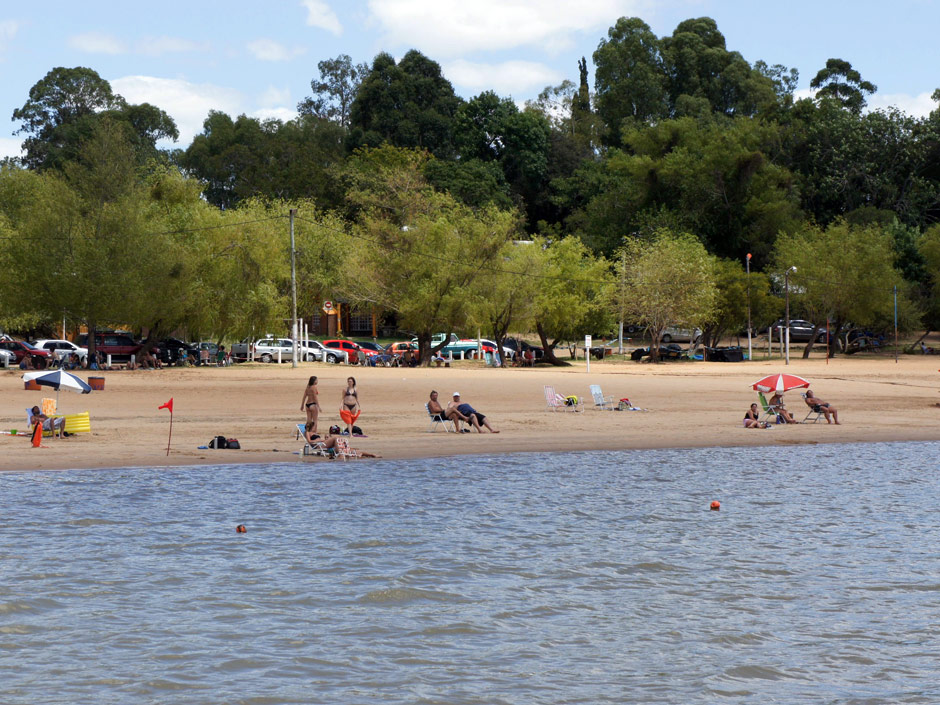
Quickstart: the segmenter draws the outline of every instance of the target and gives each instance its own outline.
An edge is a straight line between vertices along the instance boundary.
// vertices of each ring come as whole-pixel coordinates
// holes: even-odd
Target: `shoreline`
[[[353,439],[353,446],[388,459],[403,460],[532,452],[769,446],[874,442],[940,441],[940,422],[938,361],[926,356],[901,356],[901,360],[851,357],[792,360],[786,369],[781,360],[728,363],[677,362],[657,365],[592,360],[590,374],[581,360],[567,368],[489,369],[478,363],[460,363],[450,368],[363,368],[306,363],[293,370],[289,364],[104,372],[106,390],[86,395],[59,393],[60,413],[90,412],[92,432],[60,440],[44,439],[42,448],[31,448],[28,437],[0,435],[4,450],[0,470],[112,469],[284,463],[313,464],[329,460],[295,455],[304,443],[293,438],[294,426],[305,416],[298,410],[308,376],[318,375],[322,426],[338,422],[338,408],[346,376],[357,377],[363,412],[359,422],[369,437]],[[740,425],[743,413],[756,396],[749,385],[762,376],[785,370],[809,379],[816,394],[838,408],[843,425],[811,424],[746,430]],[[424,406],[432,387],[445,403],[454,391],[493,421],[500,434],[445,434],[441,428],[428,434],[429,421]],[[19,370],[0,372],[0,397],[3,401],[0,429],[25,428],[25,408],[55,394],[54,390],[25,391]],[[588,385],[600,384],[606,396],[625,397],[650,412],[593,410]],[[585,398],[584,412],[548,411],[544,400],[543,385]],[[238,438],[243,450],[199,450],[215,435]],[[166,456],[169,413],[156,409],[173,396],[176,402],[170,456]],[[807,410],[798,392],[786,395],[787,407],[801,420]]]

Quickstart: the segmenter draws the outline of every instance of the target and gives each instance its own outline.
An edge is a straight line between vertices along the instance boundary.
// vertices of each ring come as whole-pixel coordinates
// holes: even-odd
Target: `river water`
[[[541,454],[420,460],[0,474],[0,702],[4,705],[102,703],[246,704],[323,703],[519,704],[524,703],[939,703],[940,515],[936,477],[939,443]]]

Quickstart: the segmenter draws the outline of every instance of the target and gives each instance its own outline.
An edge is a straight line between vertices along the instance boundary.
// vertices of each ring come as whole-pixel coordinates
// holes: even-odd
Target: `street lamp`
[[[752,257],[751,253],[747,253],[746,258],[747,282],[747,307],[748,325],[747,329],[748,339],[748,359],[752,361],[752,329],[751,318],[750,295],[750,262]]]
[[[790,330],[790,320],[789,297],[790,288],[789,283],[789,276],[791,272],[795,273],[798,269],[794,266],[792,266],[785,271],[785,295],[786,299],[785,330],[785,364],[789,365]]]

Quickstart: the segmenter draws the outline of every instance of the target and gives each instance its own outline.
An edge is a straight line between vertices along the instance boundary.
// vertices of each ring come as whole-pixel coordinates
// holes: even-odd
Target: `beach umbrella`
[[[778,374],[769,375],[753,383],[752,387],[755,391],[768,393],[771,392],[783,393],[794,389],[803,388],[809,388],[810,382],[799,376],[791,374],[782,373]]]
[[[50,371],[46,371],[30,372],[23,375],[24,381],[33,381],[42,386],[53,387],[56,391],[56,401],[58,404],[58,393],[60,389],[65,389],[78,393],[87,394],[92,391],[89,385],[78,377],[68,372],[61,369]]]

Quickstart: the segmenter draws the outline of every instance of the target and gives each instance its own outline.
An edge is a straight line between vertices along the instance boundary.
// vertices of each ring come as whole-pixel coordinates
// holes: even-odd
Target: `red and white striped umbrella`
[[[785,373],[770,375],[759,380],[752,385],[753,390],[761,392],[772,392],[783,393],[794,389],[803,388],[809,388],[810,382],[799,376]]]

